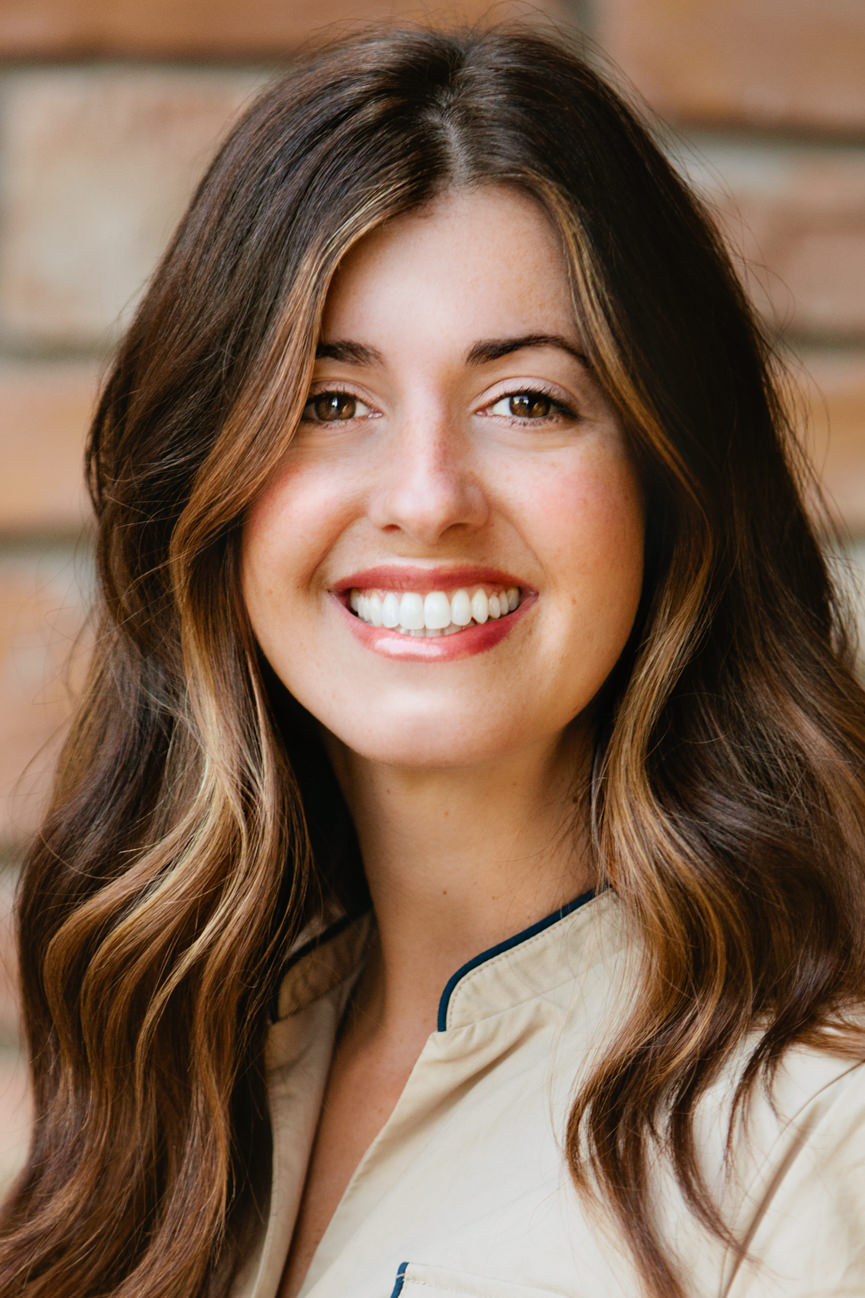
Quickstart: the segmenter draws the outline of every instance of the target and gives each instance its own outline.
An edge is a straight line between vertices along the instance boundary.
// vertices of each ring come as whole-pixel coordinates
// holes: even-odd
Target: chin
[[[371,727],[358,734],[343,730],[341,734],[331,733],[332,739],[346,757],[381,765],[415,771],[456,769],[486,764],[504,758],[510,750],[526,746],[525,734],[480,731],[462,724],[473,733],[448,732],[439,714],[431,718],[394,721],[385,727]]]

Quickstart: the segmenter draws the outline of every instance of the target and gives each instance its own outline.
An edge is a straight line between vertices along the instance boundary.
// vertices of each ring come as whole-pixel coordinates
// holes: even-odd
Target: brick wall
[[[853,0],[697,0],[597,0],[592,35],[638,93],[666,120],[669,151],[714,207],[750,291],[793,369],[802,409],[802,434],[847,537],[841,565],[858,608],[865,646],[865,75],[865,5]]]
[[[228,122],[251,93],[315,27],[367,18],[475,18],[491,8],[486,1],[431,5],[427,0],[321,0],[313,7],[290,0],[51,0],[6,0],[0,12],[0,443],[4,451],[0,490],[0,908],[0,1182],[20,1160],[26,1129],[26,1098],[18,1047],[8,911],[21,843],[33,827],[86,646],[80,635],[90,576],[80,465],[83,438],[101,369],[201,169]],[[641,95],[669,120],[669,150],[717,208],[734,249],[751,262],[743,274],[773,329],[795,353],[813,453],[850,534],[849,554],[865,564],[865,32],[865,6],[851,0],[633,0],[535,0],[534,9],[583,26]],[[521,2],[494,7],[497,19],[526,12]]]

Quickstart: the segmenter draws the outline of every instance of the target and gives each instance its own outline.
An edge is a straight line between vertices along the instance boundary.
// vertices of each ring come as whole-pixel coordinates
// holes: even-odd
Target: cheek
[[[531,508],[537,523],[538,546],[545,551],[553,580],[560,580],[572,590],[576,601],[580,592],[601,591],[608,606],[620,605],[635,612],[642,584],[644,539],[644,510],[641,490],[632,467],[624,456],[600,457],[572,466],[563,465],[559,474],[545,474],[531,492]]]
[[[293,464],[273,481],[250,506],[244,523],[241,548],[243,590],[249,606],[252,597],[307,585],[336,535],[346,526],[351,514],[350,490],[342,490],[332,474]]]

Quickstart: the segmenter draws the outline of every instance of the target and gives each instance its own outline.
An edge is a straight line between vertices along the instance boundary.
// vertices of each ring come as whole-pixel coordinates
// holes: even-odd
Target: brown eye
[[[311,409],[312,416],[320,421],[325,422],[352,419],[356,413],[357,401],[351,394],[343,392],[324,392],[314,396],[307,405],[307,410]]]
[[[552,411],[553,403],[550,397],[540,392],[525,392],[512,395],[509,399],[510,414],[518,418],[538,419],[548,417]]]
[[[544,425],[578,419],[577,413],[572,407],[541,389],[526,388],[501,395],[486,411],[497,417],[507,419],[526,426],[530,424]]]
[[[344,390],[324,390],[309,397],[304,407],[302,420],[313,424],[345,422],[372,417],[376,414],[375,410],[358,397]]]

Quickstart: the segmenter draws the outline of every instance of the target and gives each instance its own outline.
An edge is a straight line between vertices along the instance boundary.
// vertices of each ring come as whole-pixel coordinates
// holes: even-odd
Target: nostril
[[[489,516],[486,495],[478,482],[469,475],[449,471],[433,474],[415,475],[408,479],[382,486],[371,502],[369,510],[371,520],[381,529],[397,529],[428,544],[433,543],[450,528],[458,526],[477,528],[484,525]]]

